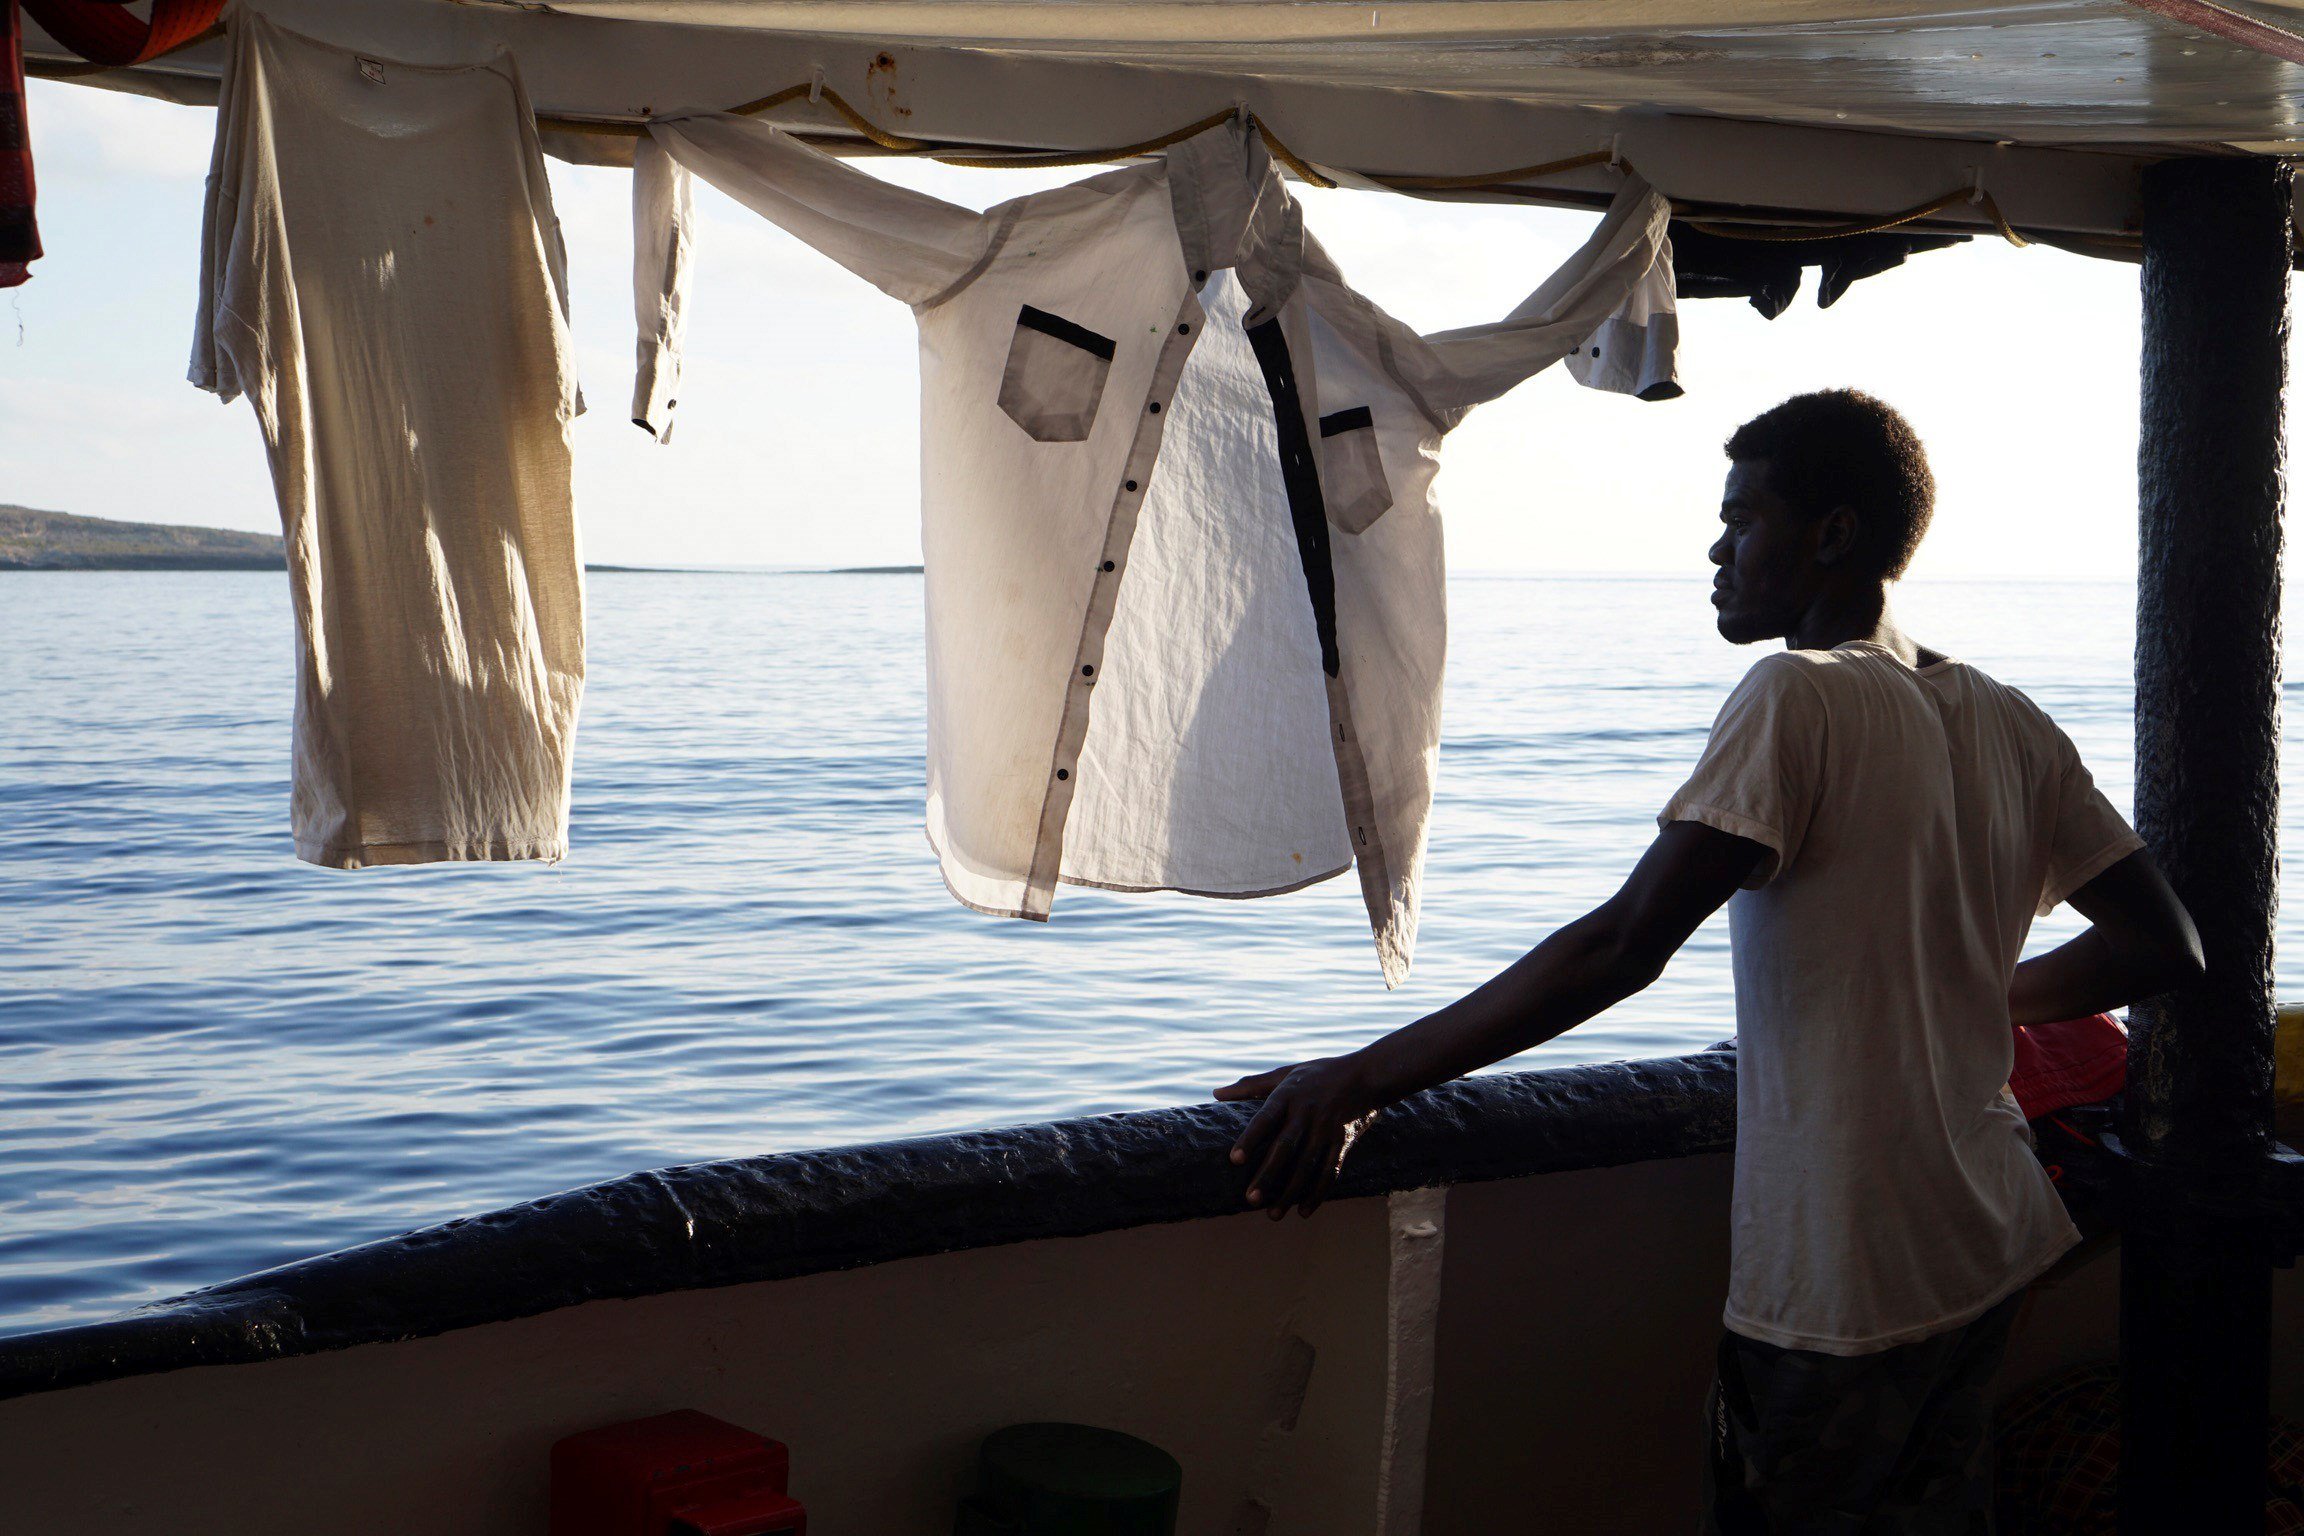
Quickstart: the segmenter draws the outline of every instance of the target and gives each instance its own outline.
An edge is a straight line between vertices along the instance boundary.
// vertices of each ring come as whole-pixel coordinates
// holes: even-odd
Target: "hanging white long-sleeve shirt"
[[[1654,397],[1676,392],[1667,203],[1632,177],[1584,248],[1502,322],[1421,336],[1351,289],[1314,239],[1260,141],[1237,120],[1174,145],[1162,157],[975,213],[876,179],[759,121],[718,114],[653,121],[634,161],[640,372],[634,416],[661,437],[669,429],[676,388],[694,172],[914,309],[921,339],[923,535],[928,633],[928,833],[955,897],[990,913],[1046,919],[1057,883],[1242,897],[1287,891],[1357,866],[1387,984],[1407,974],[1437,758],[1445,630],[1441,523],[1430,493],[1441,439],[1473,407],[1572,353],[1586,382]]]
[[[509,54],[449,67],[374,58],[299,35],[242,6],[233,15],[204,220],[202,277],[191,381],[228,401],[246,392],[264,433],[281,514],[299,643],[290,814],[298,856],[330,867],[467,859],[558,859],[566,849],[571,745],[583,683],[583,587],[572,501],[568,421],[579,408],[567,338],[562,245],[531,112]]]

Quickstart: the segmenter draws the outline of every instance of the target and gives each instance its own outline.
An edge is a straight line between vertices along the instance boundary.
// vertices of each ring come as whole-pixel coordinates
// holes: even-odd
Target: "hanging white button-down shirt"
[[[1430,491],[1442,437],[1471,409],[1570,353],[1586,383],[1657,397],[1675,392],[1668,204],[1633,177],[1579,253],[1502,322],[1421,336],[1351,289],[1313,238],[1260,141],[1237,121],[1178,143],[1159,158],[975,213],[881,181],[756,120],[716,114],[652,122],[634,162],[640,373],[634,416],[661,437],[671,426],[691,227],[690,170],[915,309],[921,341],[923,531],[928,635],[928,833],[954,895],[984,912],[1046,919],[1057,883],[1241,897],[1283,892],[1357,867],[1387,984],[1408,971],[1438,747],[1445,627],[1441,525]]]
[[[557,859],[566,852],[571,752],[584,675],[583,582],[572,501],[568,422],[579,409],[566,323],[562,246],[531,111],[509,53],[462,65],[404,64],[303,37],[242,6],[233,13],[204,218],[202,280],[190,378],[228,401],[246,392],[264,433],[282,519],[299,642],[290,818],[299,857],[334,868],[446,860]]]

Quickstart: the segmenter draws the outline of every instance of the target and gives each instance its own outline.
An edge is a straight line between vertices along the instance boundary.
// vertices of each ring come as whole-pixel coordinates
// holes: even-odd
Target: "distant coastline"
[[[180,571],[277,570],[285,568],[284,543],[278,535],[182,525],[129,522],[0,504],[0,571],[69,571],[171,570]],[[617,564],[586,564],[587,572],[650,574],[757,574],[740,568],[638,566]],[[807,571],[780,571],[767,574],[920,575],[924,569],[917,564],[845,567]]]
[[[283,541],[275,535],[198,527],[118,521],[0,504],[0,570],[257,570],[285,568]]]

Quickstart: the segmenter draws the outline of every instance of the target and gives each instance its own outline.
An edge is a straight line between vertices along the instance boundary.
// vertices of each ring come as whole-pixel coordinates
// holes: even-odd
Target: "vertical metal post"
[[[2273,1026],[2273,920],[2276,907],[2283,424],[2291,202],[2288,170],[2270,160],[2227,158],[2168,161],[2145,171],[2136,713],[2138,825],[2198,923],[2208,956],[2205,982],[2133,1010],[2126,1143],[2157,1170],[2205,1186],[2246,1176],[2270,1148]],[[2123,1432],[2119,1487],[2122,1536],[2261,1532],[2268,1405],[2269,1258],[2245,1233],[2171,1217],[2137,1222],[2124,1237],[2121,1304]]]

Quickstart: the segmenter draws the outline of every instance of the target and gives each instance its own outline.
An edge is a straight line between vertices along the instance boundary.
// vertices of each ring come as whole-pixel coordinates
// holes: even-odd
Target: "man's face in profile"
[[[1785,502],[1770,486],[1766,460],[1732,461],[1726,481],[1720,513],[1722,532],[1707,554],[1717,568],[1712,596],[1719,634],[1733,644],[1746,644],[1789,636],[1815,598],[1824,570],[1817,560],[1817,526]]]

